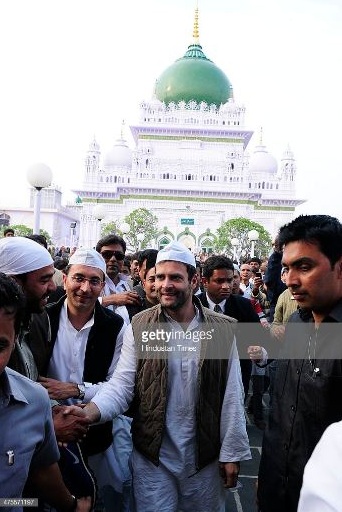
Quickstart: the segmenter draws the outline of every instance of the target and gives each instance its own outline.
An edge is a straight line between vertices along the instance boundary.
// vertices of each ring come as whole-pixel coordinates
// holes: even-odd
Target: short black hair
[[[279,233],[279,243],[280,249],[292,242],[302,242],[311,243],[317,245],[322,253],[329,259],[332,268],[342,255],[342,225],[337,218],[326,215],[301,215],[289,223],[281,227]]]
[[[213,274],[214,270],[225,269],[234,271],[234,265],[231,259],[227,258],[226,256],[220,255],[213,255],[208,258],[204,263],[202,271],[202,276],[209,280]]]
[[[247,263],[256,262],[259,264],[260,267],[262,261],[261,260],[260,258],[256,257],[252,257],[248,259],[247,262]]]
[[[32,240],[43,246],[46,250],[48,247],[47,241],[45,236],[40,234],[30,234],[32,235],[27,235],[24,237]]]
[[[4,310],[8,315],[14,315],[14,323],[15,333],[18,334],[24,316],[25,310],[25,297],[19,284],[11,277],[4,274],[5,273],[0,273],[0,310]]]
[[[6,236],[6,234],[11,233],[14,235],[15,233],[13,228],[8,228],[4,229],[4,233],[3,231],[4,236]]]
[[[131,262],[131,260],[128,256],[124,258],[124,261],[123,265],[128,267],[129,269]]]
[[[158,251],[157,249],[144,249],[146,250],[142,250],[137,253],[137,259],[139,268],[141,268],[144,261],[147,260],[146,263],[146,269],[149,264],[149,268],[152,268],[155,264]]]
[[[147,273],[150,269],[155,267],[156,263],[156,259],[157,257],[158,251],[153,249],[152,252],[149,253],[145,259],[146,259],[146,266],[144,276],[145,279]]]
[[[103,246],[112,245],[116,244],[121,245],[124,254],[126,251],[126,243],[122,237],[116,234],[109,234],[99,240],[96,245],[96,251],[100,253]]]

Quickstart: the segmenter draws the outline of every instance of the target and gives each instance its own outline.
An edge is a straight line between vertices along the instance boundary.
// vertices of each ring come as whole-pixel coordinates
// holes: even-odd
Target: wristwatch
[[[78,501],[76,497],[73,495],[71,495],[73,500],[73,502],[69,510],[69,512],[73,512],[77,510]]]
[[[79,394],[77,398],[80,400],[83,400],[85,396],[86,386],[83,384],[77,384],[77,389],[78,387]]]

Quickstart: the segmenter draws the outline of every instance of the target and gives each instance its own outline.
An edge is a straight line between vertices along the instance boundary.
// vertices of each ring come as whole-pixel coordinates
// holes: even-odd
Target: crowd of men
[[[94,249],[80,248],[51,256],[43,236],[18,237],[9,231],[0,242],[0,497],[9,499],[39,497],[39,510],[92,510],[112,512],[223,512],[225,508],[225,488],[235,488],[241,462],[251,458],[245,415],[246,408],[253,414],[255,425],[264,432],[255,509],[264,512],[327,511],[342,510],[342,493],[338,478],[330,476],[331,486],[315,485],[320,475],[317,464],[328,465],[330,437],[340,446],[340,425],[328,427],[341,419],[342,354],[339,330],[342,311],[342,225],[337,219],[323,215],[300,216],[280,229],[268,261],[253,257],[239,264],[224,256],[213,254],[201,262],[182,244],[174,241],[160,250],[146,249],[127,257],[125,240],[115,233],[101,238]],[[263,394],[270,393],[270,413],[265,416]]]

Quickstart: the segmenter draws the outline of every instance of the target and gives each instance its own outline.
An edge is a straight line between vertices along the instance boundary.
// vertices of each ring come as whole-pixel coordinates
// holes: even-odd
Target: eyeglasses
[[[89,285],[94,288],[99,287],[103,284],[103,281],[98,277],[86,278],[85,276],[81,275],[72,275],[74,276],[70,276],[73,282],[79,285],[81,285],[87,281],[88,283],[89,281]]]
[[[108,260],[112,258],[114,256],[117,261],[121,261],[124,260],[125,256],[124,253],[123,253],[119,251],[114,251],[106,250],[100,253],[105,260]]]

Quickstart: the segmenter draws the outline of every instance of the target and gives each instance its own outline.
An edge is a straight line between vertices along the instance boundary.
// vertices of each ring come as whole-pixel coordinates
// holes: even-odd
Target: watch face
[[[81,384],[78,384],[77,386],[79,391],[79,395],[78,397],[79,399],[83,399],[85,394],[85,386]]]

